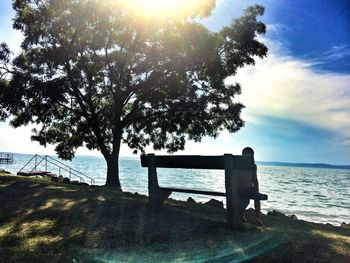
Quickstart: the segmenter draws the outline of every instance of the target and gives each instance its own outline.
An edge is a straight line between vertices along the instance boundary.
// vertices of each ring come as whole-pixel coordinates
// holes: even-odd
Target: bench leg
[[[155,158],[154,154],[148,154],[148,182],[149,198],[149,202],[152,208],[157,209],[161,208],[162,205],[165,200],[170,196],[171,192],[170,190],[160,188],[158,184],[157,173],[155,162]]]
[[[230,228],[231,228],[235,229],[240,227],[243,221],[243,218],[244,210],[242,210],[242,206],[237,202],[232,202],[231,210],[230,208],[227,212],[227,222]]]
[[[151,193],[150,192],[149,198],[149,202],[152,208],[155,209],[159,209],[161,208],[164,201],[170,196],[171,192],[170,190],[164,189],[158,187],[158,189],[154,189],[151,195]]]
[[[226,215],[227,223],[230,228],[237,228],[241,225],[243,215],[241,205],[241,200],[238,193],[237,178],[237,170],[233,166],[234,161],[232,154],[224,154],[225,174],[225,178],[226,200]]]

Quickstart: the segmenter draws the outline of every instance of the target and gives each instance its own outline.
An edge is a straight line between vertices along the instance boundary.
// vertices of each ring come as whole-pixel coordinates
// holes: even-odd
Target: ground
[[[135,194],[118,192],[104,187],[91,187],[59,184],[42,179],[33,179],[8,175],[0,175],[0,262],[209,262],[338,262],[350,262],[350,229],[290,219],[286,217],[263,216],[264,227],[254,226],[254,211],[248,211],[248,222],[239,230],[230,230],[225,223],[225,209],[198,204],[190,204],[173,200],[167,201],[162,210],[157,212],[150,209],[147,204],[147,197]]]

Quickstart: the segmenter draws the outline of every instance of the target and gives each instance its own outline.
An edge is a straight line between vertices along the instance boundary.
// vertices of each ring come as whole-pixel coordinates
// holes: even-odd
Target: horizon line
[[[327,165],[329,169],[333,167],[338,168],[350,169],[350,164],[337,164],[318,162],[301,162],[279,161],[262,161],[256,160],[256,164],[257,163],[261,165],[269,165],[286,166],[290,166],[301,167],[305,166],[310,167],[321,166],[325,166],[323,167],[319,167],[322,168],[328,168],[326,167]],[[78,154],[73,157],[73,159],[77,157],[91,157],[104,158],[102,154],[98,155],[80,154]],[[138,155],[128,156],[119,156],[119,158],[132,158],[137,159],[142,154],[136,154]],[[32,153],[27,153],[13,152],[3,151],[5,152],[0,152],[1,153],[21,154],[32,155],[36,155]],[[40,155],[45,155],[54,156],[59,159],[63,160],[64,159],[59,158],[57,154],[37,154]],[[192,154],[176,154],[176,153],[172,155],[194,155]],[[205,156],[222,156],[220,155],[202,155]],[[226,153],[225,153],[221,155],[228,154]],[[161,155],[165,155],[163,154],[158,154]],[[70,161],[68,160],[64,160],[65,161]]]

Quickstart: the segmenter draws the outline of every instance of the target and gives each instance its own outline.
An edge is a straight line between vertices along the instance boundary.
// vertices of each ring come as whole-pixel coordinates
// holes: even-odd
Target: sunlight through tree
[[[239,84],[225,85],[224,81],[229,76],[235,75],[238,68],[254,63],[256,57],[264,58],[268,52],[266,46],[257,40],[257,35],[265,33],[265,25],[256,18],[264,13],[263,7],[257,5],[246,8],[243,16],[218,32],[211,32],[199,22],[199,18],[207,17],[215,6],[215,1],[171,1],[152,1],[147,5],[139,5],[141,1],[82,0],[17,0],[12,3],[16,13],[13,26],[24,34],[20,55],[10,60],[10,51],[5,44],[1,44],[0,57],[1,82],[0,88],[1,117],[12,116],[11,123],[14,127],[35,123],[39,129],[34,129],[32,139],[43,145],[55,143],[58,155],[64,159],[72,159],[77,148],[83,146],[101,151],[107,163],[107,176],[106,185],[120,188],[118,163],[120,146],[123,141],[136,152],[143,151],[147,145],[152,145],[156,150],[165,149],[171,152],[183,149],[187,140],[200,141],[203,136],[217,137],[220,131],[226,129],[230,132],[237,132],[244,124],[240,116],[243,105],[233,98],[242,91]]]

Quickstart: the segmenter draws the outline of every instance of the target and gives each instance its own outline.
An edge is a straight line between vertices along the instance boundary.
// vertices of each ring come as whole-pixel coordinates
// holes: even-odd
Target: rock
[[[51,177],[51,181],[55,182],[59,182],[59,178],[57,177]]]
[[[267,215],[279,217],[286,217],[286,215],[281,212],[277,210],[271,210],[273,211],[268,211]]]
[[[288,215],[289,218],[293,220],[298,220],[297,216],[295,215]]]
[[[350,223],[346,224],[348,223],[342,222],[340,226],[346,228],[350,228]]]
[[[71,183],[70,182],[70,179],[66,177],[64,179],[63,177],[62,183],[67,184]]]
[[[189,204],[196,204],[196,201],[191,197],[189,197],[186,202]]]
[[[143,199],[145,196],[141,194],[140,194],[137,192],[135,192],[132,197],[135,198],[139,199]]]
[[[70,180],[70,184],[81,186],[88,186],[90,185],[85,182],[80,182],[76,180],[72,180],[71,182]]]
[[[204,204],[206,205],[219,208],[223,208],[223,202],[221,201],[219,201],[215,199],[210,199],[209,201]]]

